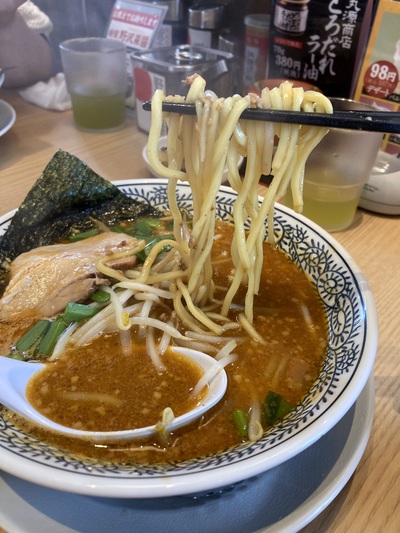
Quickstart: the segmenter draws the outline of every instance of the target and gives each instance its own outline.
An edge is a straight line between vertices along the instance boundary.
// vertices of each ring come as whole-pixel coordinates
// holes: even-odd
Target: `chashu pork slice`
[[[133,254],[114,261],[112,255],[132,249],[138,240],[123,233],[106,232],[74,243],[52,245],[39,247],[20,255],[11,263],[10,272],[10,281],[0,301],[0,321],[6,321],[37,317],[51,317],[63,311],[67,303],[83,301],[95,290],[97,285],[102,284],[106,281],[96,269],[97,260],[105,256],[111,256],[107,264],[116,268],[125,269],[135,265],[136,258]]]

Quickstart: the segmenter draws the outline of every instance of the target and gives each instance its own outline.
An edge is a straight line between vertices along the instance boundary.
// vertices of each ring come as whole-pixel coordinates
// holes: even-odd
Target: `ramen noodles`
[[[125,223],[117,228],[98,227],[100,231],[117,230],[124,241],[124,234],[135,237],[128,247],[96,259],[95,265],[104,301],[84,302],[84,318],[67,320],[68,309],[44,325],[44,338],[57,320],[61,325],[61,331],[47,356],[54,369],[54,376],[29,391],[32,404],[56,417],[68,410],[73,414],[63,420],[67,425],[80,424],[103,413],[102,431],[125,427],[122,403],[128,400],[120,393],[128,375],[132,386],[144,391],[134,402],[157,422],[170,407],[174,394],[173,377],[191,372],[171,369],[168,347],[174,344],[198,349],[213,356],[228,373],[228,390],[223,400],[200,420],[171,434],[164,433],[144,442],[95,447],[92,443],[70,439],[29,426],[29,431],[76,453],[124,462],[136,461],[152,463],[180,460],[221,451],[246,440],[258,440],[269,426],[299,403],[317,377],[327,347],[327,326],[319,297],[307,278],[274,244],[274,201],[291,186],[297,209],[301,210],[302,177],[307,156],[327,131],[321,128],[240,120],[242,111],[250,106],[301,111],[331,112],[330,101],[318,93],[297,88],[286,82],[276,89],[265,89],[261,96],[249,95],[222,99],[205,90],[205,82],[200,76],[193,76],[186,101],[195,103],[197,113],[194,117],[163,113],[163,100],[183,101],[182,97],[167,97],[157,90],[152,101],[152,124],[148,141],[149,159],[156,170],[168,179],[169,212],[159,220],[143,220],[131,227]],[[228,168],[229,183],[237,194],[230,222],[216,220],[217,197],[225,164]],[[183,211],[177,202],[176,187],[179,180],[188,181],[192,192],[193,209],[189,214]],[[193,377],[181,383],[188,396],[197,397],[207,384]],[[260,174],[272,174],[273,181],[261,203],[257,195],[257,185]],[[103,383],[111,381],[111,386],[100,385],[98,390],[90,390],[84,384],[90,367]],[[167,154],[158,152],[157,145],[164,121],[168,125]],[[247,162],[244,177],[239,176],[237,163],[239,156],[246,156]],[[124,365],[129,358],[144,369],[130,374]],[[63,393],[57,390],[57,369],[63,374]],[[83,409],[88,414],[78,421],[73,413]],[[133,256],[139,260],[123,268],[124,260]],[[164,399],[157,403],[143,403],[143,398]],[[84,364],[70,364],[78,353]],[[159,383],[155,383],[150,374],[159,376]],[[153,367],[139,363],[144,358]]]
[[[228,378],[228,387],[225,396],[214,408],[192,424],[176,431],[165,439],[158,437],[123,443],[92,443],[86,440],[67,438],[41,429],[8,412],[7,417],[28,432],[43,440],[77,455],[109,462],[153,464],[190,459],[222,451],[248,440],[248,435],[239,432],[233,418],[235,412],[245,412],[247,420],[259,418],[264,428],[268,429],[264,413],[264,403],[270,391],[279,394],[293,407],[300,402],[317,378],[326,351],[327,341],[327,326],[321,301],[315,289],[304,274],[285,254],[265,243],[264,248],[265,259],[262,269],[260,291],[254,302],[254,328],[268,340],[265,344],[252,340],[240,329],[225,331],[222,336],[227,343],[233,338],[238,342],[234,352],[236,359],[225,367]],[[165,373],[159,374],[159,383],[151,388],[141,379],[141,372],[134,368],[149,359],[145,336],[139,337],[137,325],[132,333],[133,343],[131,356],[136,358],[129,372],[126,366],[129,362],[117,329],[80,346],[72,345],[69,349],[72,358],[62,357],[48,365],[63,374],[62,383],[67,383],[68,387],[48,384],[53,396],[69,391],[88,395],[86,401],[69,398],[69,410],[84,414],[89,409],[99,409],[98,424],[101,419],[100,413],[109,413],[109,403],[122,418],[124,410],[118,406],[122,396],[116,392],[129,381],[132,387],[142,387],[143,402],[150,406],[154,421],[160,418],[163,404],[155,402],[153,395],[158,396],[169,388],[163,384]],[[229,249],[233,233],[233,225],[217,221],[216,234],[212,255],[212,263],[215,270],[216,298],[222,297],[233,270]],[[108,389],[100,387],[96,390],[111,395],[106,401],[89,404],[89,395],[94,391],[84,384],[94,379],[106,381]],[[244,285],[237,295],[228,317],[233,322],[242,310],[241,302],[246,289]],[[193,333],[190,337],[192,343],[207,348],[205,338]],[[166,315],[167,308],[162,304],[157,311],[166,319],[173,314],[173,307]],[[114,429],[125,422],[121,420],[111,422],[107,429]],[[194,376],[187,387],[192,387],[198,377]],[[155,370],[152,362],[144,372]],[[65,410],[65,400],[57,405]],[[138,399],[132,407],[133,412],[138,404]],[[170,402],[168,395],[166,391],[165,401]],[[85,419],[90,423],[90,417],[85,415]],[[78,415],[72,420],[79,422]]]

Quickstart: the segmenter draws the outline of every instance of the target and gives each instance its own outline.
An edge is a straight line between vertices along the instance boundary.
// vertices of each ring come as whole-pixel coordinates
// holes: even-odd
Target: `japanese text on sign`
[[[130,50],[148,50],[152,45],[158,30],[164,20],[167,8],[164,6],[155,6],[141,2],[133,2],[127,1],[117,1],[112,9],[110,24],[108,30],[107,36],[122,41]]]
[[[328,0],[324,3],[319,0],[300,0],[296,2],[288,2],[284,0],[278,0],[273,3],[274,8],[270,33],[270,38],[268,69],[268,77],[300,80],[310,83],[331,96],[350,98],[359,59],[359,54],[363,47],[372,17],[372,0]],[[293,11],[290,18],[286,11]]]
[[[324,75],[328,73],[336,76],[335,61],[337,57],[337,50],[341,48],[346,49],[352,49],[354,33],[357,23],[360,10],[358,0],[349,0],[346,4],[344,8],[340,8],[340,0],[330,0],[328,8],[328,20],[324,27],[322,34],[311,34],[306,44],[308,48],[310,63],[306,63],[304,67],[303,79],[311,79],[316,82],[320,74]]]

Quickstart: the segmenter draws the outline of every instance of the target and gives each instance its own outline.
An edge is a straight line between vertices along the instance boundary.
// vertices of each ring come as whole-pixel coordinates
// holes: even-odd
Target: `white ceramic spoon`
[[[70,428],[52,421],[40,413],[28,402],[25,392],[28,382],[32,376],[44,368],[44,364],[33,362],[25,362],[0,356],[0,403],[4,405],[11,410],[34,422],[51,430],[78,438],[85,438],[94,441],[107,441],[130,440],[148,437],[157,432],[155,425],[130,430],[112,431],[87,431]],[[171,424],[166,427],[167,431],[171,431],[188,424],[193,421],[219,402],[225,393],[227,385],[227,377],[224,370],[220,370],[210,381],[207,392],[200,404],[190,411],[175,418]],[[187,348],[173,347],[174,351],[195,361],[205,372],[218,363],[215,359],[201,352]]]

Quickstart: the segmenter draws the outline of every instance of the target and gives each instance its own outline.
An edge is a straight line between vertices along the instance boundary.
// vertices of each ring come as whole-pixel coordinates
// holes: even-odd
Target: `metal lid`
[[[225,10],[225,5],[216,3],[209,4],[196,4],[188,8],[188,23],[190,27],[201,29],[219,29],[222,25],[222,20]]]
[[[197,70],[199,74],[217,65],[219,69],[226,70],[229,64],[233,59],[233,55],[229,53],[221,51],[197,46],[187,45],[181,45],[179,46],[168,47],[143,51],[134,52],[131,56],[133,60],[144,68],[154,71],[155,68],[164,74],[171,73],[193,73]]]
[[[269,14],[248,14],[244,19],[244,24],[247,26],[251,26],[251,27],[263,30],[268,30],[270,26],[270,18],[271,18]]]
[[[222,51],[230,53],[236,56],[240,56],[243,46],[243,41],[241,36],[226,32],[224,32],[218,35],[218,49]]]

